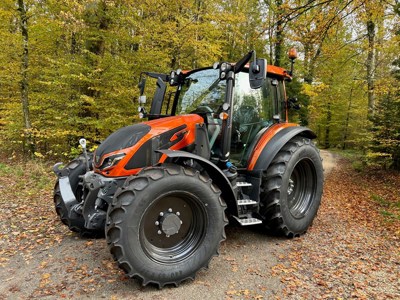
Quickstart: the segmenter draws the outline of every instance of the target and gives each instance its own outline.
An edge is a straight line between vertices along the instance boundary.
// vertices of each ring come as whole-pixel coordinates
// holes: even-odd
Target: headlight
[[[123,153],[118,153],[120,154],[117,154],[110,156],[105,159],[104,160],[102,164],[99,168],[101,170],[105,170],[115,166],[120,162],[118,161],[122,160],[125,156],[127,154]]]

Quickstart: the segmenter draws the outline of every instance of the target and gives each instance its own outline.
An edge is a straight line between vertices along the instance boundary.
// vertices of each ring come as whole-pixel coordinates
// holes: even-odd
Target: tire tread
[[[172,285],[179,286],[183,281],[190,280],[194,280],[196,274],[200,269],[207,268],[212,258],[218,255],[218,247],[207,262],[198,270],[193,270],[193,272],[184,278],[178,280],[158,281],[147,277],[136,270],[126,258],[124,251],[124,245],[121,244],[121,238],[124,233],[124,225],[116,220],[123,220],[128,207],[132,203],[124,203],[123,198],[124,194],[129,193],[133,193],[132,201],[133,203],[136,193],[140,193],[151,186],[154,182],[166,176],[173,176],[185,174],[186,176],[197,177],[198,180],[206,183],[218,198],[219,204],[225,212],[226,205],[220,196],[221,192],[217,186],[213,184],[211,179],[207,176],[194,169],[177,165],[168,164],[168,165],[147,168],[143,170],[136,176],[128,178],[126,184],[116,192],[113,203],[110,207],[107,215],[106,230],[107,243],[110,251],[115,261],[117,261],[119,266],[129,277],[138,279],[143,285],[154,284],[161,288],[167,285]],[[148,184],[139,190],[136,186],[138,182],[143,180],[143,177],[147,179]],[[222,230],[218,246],[226,239],[225,230]],[[221,218],[223,218],[224,228],[227,224],[228,220],[224,212]]]

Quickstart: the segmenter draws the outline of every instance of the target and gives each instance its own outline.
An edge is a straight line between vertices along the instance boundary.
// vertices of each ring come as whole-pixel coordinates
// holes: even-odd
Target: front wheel
[[[85,228],[85,221],[83,215],[79,214],[75,214],[74,218],[70,218],[67,208],[65,206],[60,189],[59,179],[57,179],[54,189],[53,194],[53,198],[56,212],[60,219],[62,223],[66,225],[71,231],[75,232],[84,237],[104,237],[104,230],[97,230],[89,229]],[[67,173],[69,178],[70,185],[76,199],[76,204],[77,204],[83,201],[84,192],[83,187],[83,181],[82,177],[86,172],[86,161],[85,156],[81,155],[68,163],[65,167],[68,171]],[[92,154],[89,154],[89,161],[93,160],[92,159]]]
[[[317,213],[321,200],[323,185],[323,169],[321,159],[318,151],[313,143],[309,139],[302,137],[295,137],[286,144],[278,153],[266,171],[263,172],[260,212],[264,219],[264,224],[267,229],[275,233],[284,235],[288,237],[297,236],[305,232],[311,224]]]
[[[124,186],[117,191],[107,213],[106,236],[110,251],[121,268],[131,277],[139,278],[144,286],[151,283],[162,287],[167,284],[179,285],[183,281],[187,279],[193,279],[197,271],[207,267],[212,257],[218,254],[219,245],[225,238],[224,226],[228,223],[224,213],[226,205],[220,197],[220,191],[208,177],[191,168],[170,164],[157,167],[151,167],[143,170],[139,175],[128,178]]]

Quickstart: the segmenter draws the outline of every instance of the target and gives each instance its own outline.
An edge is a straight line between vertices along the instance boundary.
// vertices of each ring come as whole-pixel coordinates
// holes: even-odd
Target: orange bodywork
[[[282,77],[283,79],[287,79],[291,80],[292,78],[289,74],[286,69],[279,67],[271,65],[268,65],[267,68],[267,73],[270,74],[276,75]]]
[[[126,165],[140,148],[149,140],[168,131],[176,128],[182,125],[186,125],[186,127],[174,134],[170,140],[172,142],[178,138],[178,135],[183,135],[183,138],[178,142],[169,148],[169,150],[178,150],[188,146],[195,142],[196,130],[196,125],[205,123],[204,122],[203,118],[194,114],[184,115],[162,118],[144,122],[142,123],[151,127],[151,130],[138,142],[131,147],[111,152],[104,155],[98,165],[101,165],[106,158],[117,154],[124,153],[127,155],[114,167],[105,170],[101,170],[95,167],[95,172],[103,175],[107,177],[123,177],[137,174],[142,168],[133,169],[127,170],[124,168]],[[158,162],[160,163],[164,162],[167,157],[163,154]]]
[[[267,65],[267,74],[270,75],[281,77],[283,80],[288,79],[286,80],[291,80],[292,78],[289,74],[287,70],[281,67],[276,66],[272,65]],[[249,68],[250,64],[247,64],[246,67]]]
[[[281,77],[284,79],[286,79],[291,80],[292,78],[289,74],[287,70],[281,67],[276,66],[272,65],[267,65],[267,74],[269,74]],[[180,71],[185,75],[191,72],[191,70],[184,70]],[[251,64],[247,64],[246,67],[248,69],[250,65]]]
[[[270,140],[281,130],[285,128],[292,127],[296,127],[300,125],[293,123],[278,123],[271,126],[266,133],[262,136],[257,144],[254,149],[249,161],[247,169],[251,172],[253,170],[263,150]]]

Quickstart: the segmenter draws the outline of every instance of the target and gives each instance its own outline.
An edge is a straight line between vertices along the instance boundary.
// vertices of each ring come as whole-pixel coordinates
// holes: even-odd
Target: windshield
[[[181,90],[179,96],[176,114],[184,114],[202,112],[218,113],[225,100],[226,81],[219,81],[219,70],[213,69],[206,69],[192,73],[186,78]],[[272,110],[271,88],[266,87],[270,85],[268,79],[259,90],[250,88],[248,73],[241,72],[236,74],[233,104],[233,122],[245,123],[245,124],[261,122],[271,120],[273,115]]]
[[[190,75],[186,78],[179,96],[178,104],[176,114],[186,114],[198,111],[199,109],[203,111],[205,110],[216,113],[225,100],[225,93],[226,81],[219,81],[219,70],[213,69],[206,69],[204,70],[198,71]]]

